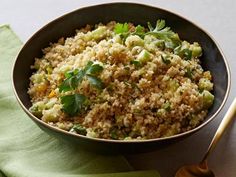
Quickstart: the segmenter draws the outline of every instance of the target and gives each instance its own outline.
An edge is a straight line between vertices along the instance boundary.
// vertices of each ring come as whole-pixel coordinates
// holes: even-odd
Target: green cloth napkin
[[[21,109],[18,104],[13,93],[11,81],[11,72],[15,56],[21,47],[22,44],[18,37],[14,34],[8,25],[0,26],[0,177],[111,177],[160,177],[156,171],[134,171],[123,156],[104,156],[80,150],[71,145],[65,144],[41,131],[26,115]]]

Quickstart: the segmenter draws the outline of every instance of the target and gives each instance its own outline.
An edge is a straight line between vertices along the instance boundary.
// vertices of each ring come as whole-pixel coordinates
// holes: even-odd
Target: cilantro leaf
[[[86,99],[87,99],[84,95],[80,94],[71,94],[73,95],[69,95],[63,96],[61,98],[61,102],[63,105],[63,106],[62,110],[66,113],[71,116],[74,116],[81,113],[83,111]]]
[[[162,106],[162,108],[166,110],[168,112],[172,111],[171,110],[171,104],[169,102],[165,102]]]
[[[180,56],[182,58],[186,60],[190,60],[192,57],[192,51],[191,50],[187,48],[183,49],[181,48],[183,47],[179,46],[175,48],[174,51],[175,54]]]
[[[73,125],[73,126],[70,130],[70,132],[75,132],[82,135],[86,135],[87,133],[87,132],[86,128],[79,124],[77,124]]]
[[[190,68],[186,68],[186,71],[184,76],[185,76],[191,79],[193,78],[193,70]]]
[[[94,77],[97,75],[101,73],[103,69],[103,68],[101,65],[97,64],[93,64],[92,60],[91,62],[90,60],[85,67],[85,68],[80,70],[76,69],[72,71],[70,71],[66,73],[65,74],[66,79],[63,81],[59,87],[59,91],[62,92],[62,91],[66,92],[71,90],[75,90],[78,86],[83,80],[85,78],[90,76],[94,78],[93,79],[89,79],[90,83],[94,86],[99,89],[101,89],[103,84],[101,80],[101,79]]]
[[[129,32],[129,27],[128,23],[120,24],[122,23],[117,23],[114,28],[114,32],[117,34],[120,34]]]
[[[132,60],[131,59],[130,64],[132,64],[136,67],[134,68],[140,68],[142,65],[140,61],[136,60]]]
[[[184,49],[183,52],[185,61],[186,60],[190,60],[192,57],[192,51],[188,49]]]
[[[150,31],[155,31],[156,32],[162,30],[165,26],[165,20],[164,20],[160,19],[162,20],[157,20],[156,25],[156,26],[154,29],[149,21],[148,23],[148,27]]]
[[[84,72],[83,71],[79,71],[78,74],[76,70],[76,72],[72,71],[68,72],[65,75],[66,79],[63,82],[59,87],[59,92],[65,91],[63,92],[69,91],[75,89],[77,88],[75,87],[77,87],[79,83],[81,83],[84,76]]]
[[[94,77],[96,76],[88,75],[87,76],[87,77],[91,85],[100,90],[102,90],[104,87],[104,85],[100,78]]]
[[[129,28],[129,27],[128,23],[120,24],[122,23],[117,23],[114,28],[114,30],[115,34],[119,34],[123,41],[130,35]]]
[[[93,62],[92,61],[88,61],[88,62],[83,70],[85,72],[89,70],[89,69],[93,64]]]
[[[98,64],[93,64],[95,65],[91,65],[86,72],[86,74],[95,75],[96,75],[102,72],[103,68],[102,66]]]
[[[130,34],[134,35],[137,35],[141,37],[142,39],[144,37],[145,33],[145,28],[143,26],[139,25],[135,27],[135,31],[132,33]]]
[[[180,45],[181,41],[179,38],[178,34],[173,32],[170,28],[171,27],[165,27],[165,20],[157,20],[155,29],[149,21],[148,23],[148,27],[150,31],[145,34],[150,34],[156,37],[157,39],[164,40],[166,48],[168,48],[173,49],[179,45]]]
[[[150,31],[153,31],[154,29],[151,23],[149,22],[147,22],[148,27]]]
[[[77,74],[79,71],[78,69],[74,69],[76,70],[69,71],[65,73],[65,77],[68,78],[69,78]]]
[[[166,65],[169,65],[171,62],[166,55],[165,58],[162,54],[161,56],[162,60]]]
[[[112,131],[111,129],[110,135],[112,139],[118,139],[117,131],[118,130],[114,129]]]

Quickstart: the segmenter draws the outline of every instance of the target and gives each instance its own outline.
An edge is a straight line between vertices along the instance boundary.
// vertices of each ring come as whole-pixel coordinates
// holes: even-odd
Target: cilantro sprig
[[[88,80],[92,86],[100,90],[102,89],[104,85],[101,79],[97,77],[103,70],[102,66],[98,64],[95,64],[91,61],[89,61],[86,66],[82,69],[80,70],[76,69],[65,73],[65,79],[61,84],[59,87],[59,91],[62,92],[66,92],[71,90],[75,90],[84,79],[88,79]],[[63,104],[62,110],[70,116],[74,116],[82,113],[86,109],[88,105],[88,101],[87,97],[82,94],[74,93],[76,94],[64,95],[66,96],[61,96],[61,100],[62,106]]]
[[[128,23],[123,23],[125,24],[119,23],[117,23],[114,28],[114,32],[117,34],[128,33],[129,31],[129,27]]]
[[[66,92],[71,90],[75,90],[82,81],[87,78],[89,81],[91,85],[100,90],[102,89],[104,84],[103,83],[101,79],[96,76],[101,73],[103,71],[103,67],[101,65],[97,64],[95,64],[91,61],[89,61],[85,67],[85,68],[80,70],[76,69],[72,71],[67,72],[65,75],[66,78],[59,87],[59,91],[62,92]]]
[[[164,64],[165,63],[167,65],[169,65],[171,62],[169,56],[165,56],[161,55],[161,58]]]
[[[122,23],[117,23],[114,28],[114,30],[115,34],[119,34],[124,41],[129,35],[137,35],[143,38],[145,34],[145,28],[143,26],[139,25],[135,27],[135,31],[131,32],[129,29],[129,27],[128,23],[120,24]]]
[[[71,116],[74,116],[81,113],[86,109],[86,105],[87,99],[84,95],[80,94],[76,94],[78,93],[70,95],[62,96],[61,98],[61,102],[63,105],[63,106],[62,110],[66,113]]]
[[[180,45],[181,43],[181,41],[177,33],[173,32],[170,28],[171,27],[166,27],[165,20],[157,20],[155,29],[149,21],[148,23],[148,27],[150,31],[145,34],[150,34],[156,37],[157,39],[164,40],[165,46],[167,48],[173,49]]]
[[[140,25],[136,26],[134,32],[129,31],[129,27],[128,23],[120,24],[122,23],[117,23],[114,28],[114,30],[115,34],[119,34],[124,41],[129,35],[137,35],[141,37],[142,38],[144,38],[145,35],[152,35],[156,37],[157,39],[162,40],[164,41],[166,49],[167,48],[173,49],[175,48],[181,44],[181,41],[177,33],[173,32],[170,28],[171,27],[166,27],[165,20],[157,20],[156,25],[154,28],[149,21],[147,24],[149,31],[146,31],[144,27]]]

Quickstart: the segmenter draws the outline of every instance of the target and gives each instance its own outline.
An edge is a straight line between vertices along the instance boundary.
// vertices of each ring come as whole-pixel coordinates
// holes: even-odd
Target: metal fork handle
[[[233,121],[236,114],[236,98],[234,98],[234,99],[228,110],[225,115],[220,124],[211,142],[206,153],[201,162],[202,163],[204,163],[208,157],[211,152],[213,151],[217,143],[218,143],[222,136],[225,131],[230,123]]]

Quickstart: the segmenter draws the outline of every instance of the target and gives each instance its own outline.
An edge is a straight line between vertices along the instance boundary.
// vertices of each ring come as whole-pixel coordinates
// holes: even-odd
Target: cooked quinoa
[[[93,26],[88,25],[77,31],[75,37],[62,38],[43,50],[43,58],[36,58],[32,68],[34,72],[30,78],[30,83],[28,93],[31,97],[32,105],[30,111],[41,120],[60,129],[90,137],[108,139],[130,140],[135,139],[148,139],[172,136],[192,129],[201,124],[214,100],[212,79],[211,72],[202,70],[200,58],[203,52],[201,46],[196,42],[191,43],[180,40],[178,35],[165,26],[165,20],[158,20],[154,28],[149,22],[147,29],[140,25],[136,26],[130,23],[117,23],[113,21],[105,25],[101,24]]]

